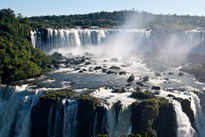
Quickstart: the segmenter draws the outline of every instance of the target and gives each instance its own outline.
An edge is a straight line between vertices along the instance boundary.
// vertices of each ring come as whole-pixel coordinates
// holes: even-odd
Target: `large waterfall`
[[[186,73],[181,74],[179,68],[171,68],[162,72],[157,71],[157,74],[154,69],[147,67],[146,61],[155,64],[154,58],[165,59],[167,62],[161,62],[155,66],[163,65],[171,61],[171,59],[185,60],[190,54],[203,55],[205,50],[205,32],[193,30],[187,31],[165,32],[147,30],[129,29],[53,29],[49,28],[42,30],[35,30],[31,31],[31,41],[34,47],[39,49],[48,54],[58,51],[67,57],[67,59],[60,60],[60,64],[57,69],[45,74],[38,78],[26,80],[28,85],[9,87],[2,86],[0,89],[0,137],[90,137],[99,134],[106,134],[110,137],[118,137],[122,135],[127,136],[139,130],[139,124],[151,125],[160,137],[166,136],[175,137],[201,137],[205,136],[205,129],[204,96],[205,84],[196,81],[193,76]],[[164,105],[154,102],[157,100],[146,100],[145,102],[153,101],[155,106],[143,106],[143,99],[138,99],[131,97],[132,93],[140,88],[145,93],[149,92],[157,98],[165,97],[168,103]],[[64,89],[72,88],[76,88],[76,95],[72,98],[57,96],[55,101],[55,95],[47,99],[40,97],[51,90]],[[89,100],[85,97],[77,98],[78,95],[87,93],[87,89],[89,93]],[[129,83],[127,79],[132,75],[135,81]],[[147,118],[147,123],[140,119]],[[155,115],[153,109],[158,108]],[[137,107],[135,114],[133,107]],[[153,114],[154,119],[148,117]],[[83,64],[78,60],[84,60]],[[132,123],[136,121],[140,123]],[[150,129],[145,130],[152,131]]]
[[[49,28],[44,30],[37,30],[31,31],[31,40],[35,48],[39,48],[45,52],[48,52],[55,49],[65,48],[84,47],[91,45],[104,45],[117,44],[121,49],[120,44],[128,45],[126,46],[134,45],[136,49],[144,52],[151,51],[161,50],[163,52],[168,52],[167,49],[172,51],[172,48],[178,48],[177,52],[184,52],[184,48],[186,48],[185,51],[189,51],[193,53],[200,54],[204,54],[204,50],[205,36],[205,32],[203,31],[192,30],[183,32],[157,32],[149,30],[127,29],[53,29]],[[124,43],[128,41],[130,43]]]

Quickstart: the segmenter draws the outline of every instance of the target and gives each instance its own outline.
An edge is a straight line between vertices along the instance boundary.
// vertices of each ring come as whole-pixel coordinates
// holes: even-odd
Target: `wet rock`
[[[183,72],[179,72],[179,76],[183,76],[185,74]]]
[[[160,93],[160,91],[156,91],[152,94],[157,95],[161,94]]]
[[[83,70],[80,70],[79,73],[83,73]]]
[[[164,80],[169,81],[169,78],[164,78]]]
[[[134,75],[132,74],[127,80],[127,82],[131,82],[134,81]]]
[[[103,68],[101,66],[97,66],[93,69],[95,70],[99,70]]]
[[[86,69],[82,69],[82,71],[88,71]]]
[[[168,75],[174,75],[174,73],[173,72],[169,72]]]
[[[145,76],[144,78],[143,76],[143,82],[145,82],[149,81],[149,76]]]
[[[154,121],[153,122],[153,126],[152,124],[153,129],[157,132],[157,137],[177,137],[177,122],[176,113],[174,107],[171,103],[167,103],[165,104],[161,104],[159,107],[159,111],[158,115]]]
[[[115,93],[124,93],[128,91],[123,87],[124,88],[117,88],[112,92]]]
[[[113,74],[116,73],[110,70],[106,72],[108,73],[106,74]]]
[[[82,57],[70,58],[66,59],[66,64],[77,65],[81,64],[81,63],[85,62],[85,57],[84,56]]]
[[[114,69],[119,70],[121,68],[117,66],[112,66],[108,69]]]
[[[141,90],[138,86],[135,90],[139,92],[140,90],[141,92]]]
[[[129,83],[124,86],[133,86]]]
[[[182,109],[184,113],[186,113],[190,120],[192,127],[196,128],[195,127],[195,122],[193,110],[191,108],[191,104],[189,100],[188,99],[184,99],[181,103]]]
[[[67,57],[64,57],[61,53],[55,52],[51,55],[51,59],[56,61],[63,60]]]
[[[154,98],[155,97],[151,94],[147,92],[136,91],[138,92],[133,92],[130,97],[137,99],[143,100],[146,99]]]
[[[125,71],[121,71],[120,73],[119,71],[119,75],[126,75],[126,72]]]
[[[91,65],[93,63],[89,62],[85,62],[85,65]]]
[[[195,128],[195,124],[194,113],[192,109],[191,108],[191,102],[187,99],[180,98],[176,97],[172,98],[176,100],[179,102],[180,102],[182,109],[183,112],[188,116],[190,121],[193,128]]]
[[[137,83],[136,81],[136,85],[143,86],[144,86],[143,82],[138,81]]]
[[[161,73],[159,72],[155,72],[155,76],[160,77],[161,75]]]
[[[160,87],[158,86],[152,86],[152,90],[160,90]]]
[[[175,96],[171,94],[168,94],[167,97],[170,97],[175,98]]]
[[[108,72],[106,71],[108,70],[103,68],[102,71],[104,73]]]

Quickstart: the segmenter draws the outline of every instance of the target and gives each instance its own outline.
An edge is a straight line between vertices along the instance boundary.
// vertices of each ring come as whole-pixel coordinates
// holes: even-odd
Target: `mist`
[[[188,61],[188,57],[189,57],[193,50],[202,40],[199,35],[189,31],[165,31],[167,30],[157,32],[145,27],[151,22],[156,19],[152,16],[143,16],[143,14],[137,15],[139,14],[134,14],[129,16],[125,17],[124,24],[117,29],[100,29],[96,39],[105,38],[105,40],[95,45],[90,44],[88,45],[82,45],[80,38],[81,33],[79,34],[75,33],[74,37],[74,41],[76,41],[76,46],[72,47],[64,48],[56,48],[50,52],[50,54],[56,51],[68,56],[71,52],[73,56],[74,55],[83,55],[86,53],[95,54],[93,55],[120,59],[133,57],[140,58],[147,58],[152,60],[152,63],[157,63],[166,67],[181,65]],[[91,33],[87,34],[91,37]],[[88,31],[87,29],[83,31]]]

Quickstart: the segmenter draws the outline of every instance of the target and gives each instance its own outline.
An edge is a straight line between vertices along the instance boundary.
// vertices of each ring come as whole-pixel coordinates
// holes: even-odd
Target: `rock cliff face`
[[[68,96],[61,96],[53,94],[48,96],[44,95],[40,97],[40,101],[32,108],[31,114],[32,126],[31,133],[31,137],[47,137],[51,136],[60,137],[83,137],[81,136],[88,137],[95,136],[99,134],[108,134],[108,128],[105,124],[105,120],[106,114],[109,110],[104,107],[100,105],[98,100],[94,98],[87,96],[88,95],[74,99],[68,99]],[[163,136],[172,137],[176,137],[176,131],[177,127],[176,116],[173,105],[164,99],[162,98],[156,98],[150,95],[142,94],[148,98],[142,101],[138,102],[139,101],[134,102],[131,106],[131,117],[132,129],[131,133],[152,136],[165,137]],[[119,124],[119,114],[122,110],[121,102],[116,102],[112,107],[112,111],[115,118],[116,123]],[[141,93],[136,93],[138,94],[132,97],[136,97]]]
[[[72,100],[73,99],[66,99],[67,95],[60,95],[55,93],[48,95],[44,95],[40,97],[40,101],[32,108],[31,114],[32,126],[31,133],[31,137],[48,137],[52,136],[59,137],[71,137],[69,136],[82,137],[82,136],[89,137],[94,135],[92,134],[96,134],[105,133],[102,128],[103,118],[105,114],[105,108],[101,106],[99,106],[97,100],[93,98],[87,96],[83,96]],[[95,116],[98,115],[98,117]],[[97,121],[96,123],[94,122]],[[70,132],[69,134],[67,133]]]
[[[175,113],[173,105],[165,100],[162,100],[155,98],[151,99],[148,99],[141,102],[140,103],[136,102],[132,104],[132,132],[136,134],[138,133],[149,136],[153,136],[164,137],[164,136],[169,137],[176,137],[177,124],[176,117],[176,113]]]

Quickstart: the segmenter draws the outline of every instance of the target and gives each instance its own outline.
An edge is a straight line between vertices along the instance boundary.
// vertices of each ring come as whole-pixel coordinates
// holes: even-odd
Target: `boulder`
[[[119,71],[119,75],[126,75],[126,72],[125,71],[121,71],[120,73]]]
[[[159,90],[162,89],[158,86],[152,86],[152,90]]]
[[[108,72],[106,71],[108,70],[103,68],[102,71],[104,73]]]
[[[144,78],[143,76],[143,82],[145,82],[149,81],[149,76],[145,76]]]
[[[93,63],[89,62],[85,62],[85,65],[91,65]]]
[[[123,87],[121,88],[117,88],[112,92],[115,93],[123,93],[128,91]]]
[[[144,86],[143,82],[139,81],[137,83],[136,81],[136,85],[140,86]]]
[[[169,72],[168,75],[174,75],[174,73],[173,72]]]
[[[57,61],[63,60],[67,57],[64,57],[61,53],[55,52],[51,55],[51,59]]]
[[[117,66],[112,66],[108,69],[114,69],[119,70],[121,68]]]
[[[110,70],[106,72],[108,73],[106,74],[113,74],[116,73]]]
[[[130,76],[129,77],[127,80],[127,82],[131,82],[134,81],[134,75],[133,74]]]
[[[155,76],[160,77],[161,75],[161,73],[159,72],[155,72]]]
[[[103,68],[101,66],[97,66],[93,69],[95,70],[99,70]]]
[[[79,73],[83,73],[83,70],[80,70]]]

